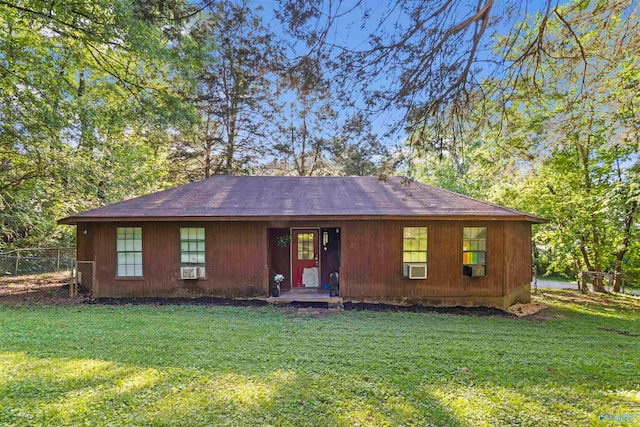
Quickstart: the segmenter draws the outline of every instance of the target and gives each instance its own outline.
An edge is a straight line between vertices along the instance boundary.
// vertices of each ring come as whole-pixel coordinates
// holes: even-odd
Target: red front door
[[[296,229],[293,232],[292,263],[293,287],[319,287],[319,273],[318,250],[319,233],[318,230],[308,229],[310,230]]]

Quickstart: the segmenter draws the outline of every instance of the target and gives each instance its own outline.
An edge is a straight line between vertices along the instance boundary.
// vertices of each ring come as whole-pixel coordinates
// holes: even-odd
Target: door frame
[[[291,288],[292,292],[294,288],[293,281],[293,271],[294,267],[293,250],[293,230],[316,230],[318,234],[317,245],[316,249],[318,254],[318,288],[307,288],[305,287],[301,289],[322,289],[321,277],[321,253],[320,249],[321,229],[320,227],[290,227],[290,233],[292,240],[290,246],[290,270]]]

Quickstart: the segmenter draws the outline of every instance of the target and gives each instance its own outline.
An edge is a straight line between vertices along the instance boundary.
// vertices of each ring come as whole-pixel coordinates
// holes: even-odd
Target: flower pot
[[[280,293],[280,288],[279,286],[275,286],[271,288],[271,296],[274,297],[279,297]]]

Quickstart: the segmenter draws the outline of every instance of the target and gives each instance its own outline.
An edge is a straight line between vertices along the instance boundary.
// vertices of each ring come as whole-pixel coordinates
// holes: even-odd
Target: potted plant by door
[[[281,236],[277,237],[276,241],[278,246],[284,248],[288,246],[292,242],[292,238],[291,234],[286,234]]]
[[[330,293],[330,297],[335,297],[339,296],[339,274],[338,272],[334,272],[330,274],[330,282],[329,287]]]
[[[280,295],[280,285],[281,283],[284,279],[284,275],[280,274],[275,274],[272,279],[271,290],[271,296],[274,297],[279,297]]]

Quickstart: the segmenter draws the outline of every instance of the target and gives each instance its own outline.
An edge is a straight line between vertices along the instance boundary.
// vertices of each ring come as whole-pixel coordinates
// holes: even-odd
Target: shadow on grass
[[[149,369],[90,360],[37,359],[20,353],[1,353],[0,402],[0,423],[8,425],[41,424],[51,425],[106,424],[131,425],[330,425],[371,425],[426,424],[456,426],[464,426],[433,397],[423,394],[421,401],[410,401],[390,385],[367,382],[356,376],[336,378],[329,375],[298,376],[295,372],[278,370],[259,376],[217,371],[202,371],[184,368]]]
[[[639,337],[609,332],[602,327],[638,334],[638,314],[628,305],[598,306],[589,301],[566,301],[572,293],[544,292],[551,309],[564,317],[544,322],[531,322],[502,318],[434,314],[355,311],[333,314],[322,318],[288,315],[285,311],[268,308],[140,306],[111,307],[99,306],[7,309],[0,313],[0,408],[0,424],[36,424],[44,419],[58,425],[92,424],[215,425],[397,425],[595,425],[599,414],[640,412]]]
[[[616,318],[624,320],[640,319],[640,296],[634,296],[622,294],[610,293],[588,293],[584,294],[578,291],[568,290],[552,290],[546,289],[538,292],[534,299],[547,305],[553,308],[553,311],[562,312],[573,317],[578,316],[586,315],[598,317]]]

